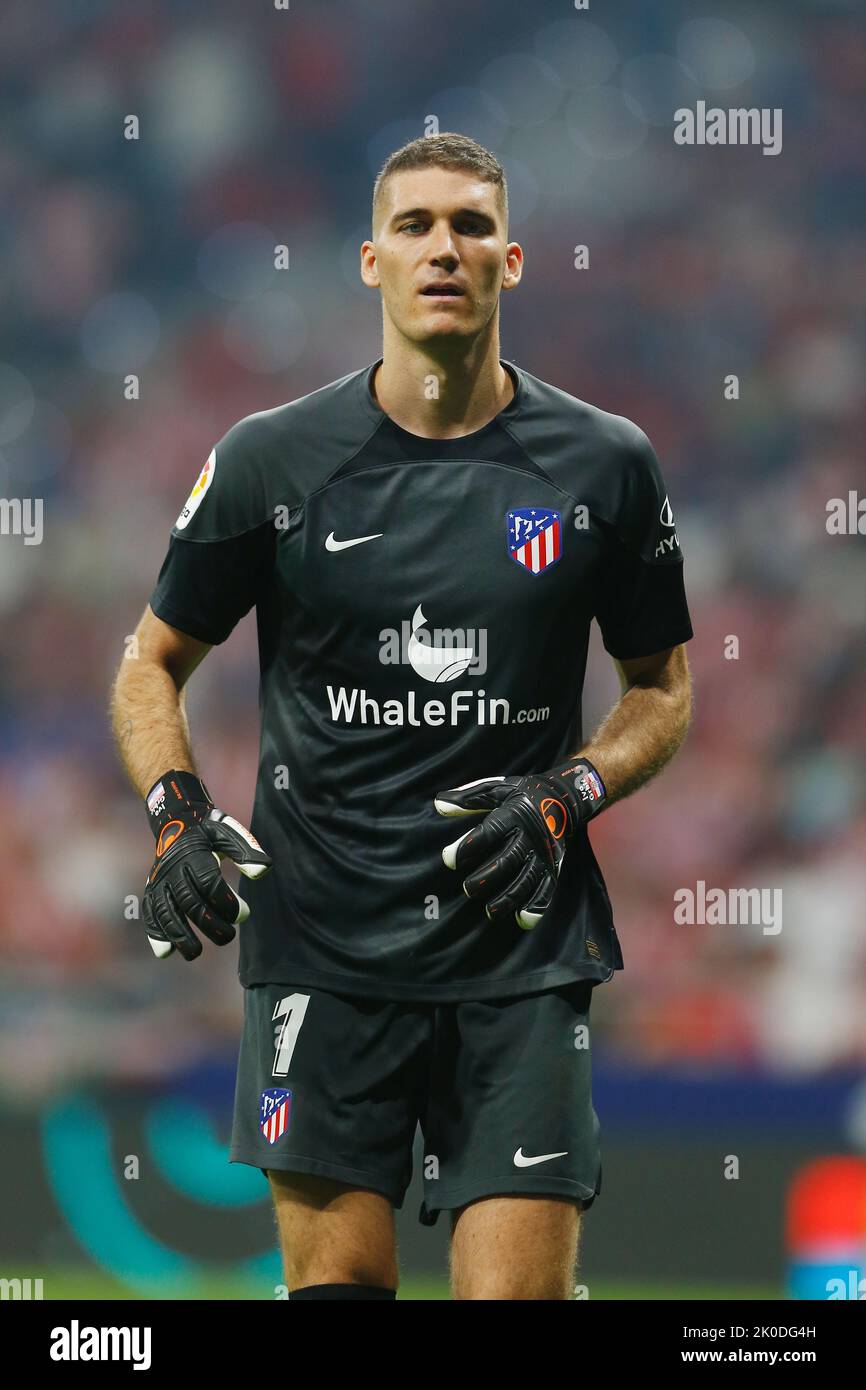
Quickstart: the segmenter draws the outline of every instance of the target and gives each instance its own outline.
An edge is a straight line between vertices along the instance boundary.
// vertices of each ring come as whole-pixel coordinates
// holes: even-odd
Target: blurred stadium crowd
[[[827,501],[866,487],[863,467],[866,153],[858,118],[866,92],[866,35],[845,5],[617,7],[580,16],[559,5],[482,4],[344,5],[244,12],[227,3],[78,4],[35,8],[13,0],[0,16],[0,495],[44,499],[44,540],[0,535],[0,740],[0,1091],[32,1099],[84,1078],[151,1079],[235,1053],[242,1007],[233,949],[157,964],[124,902],[141,891],[153,851],[143,809],[121,773],[106,720],[108,686],[154,583],[172,524],[212,445],[237,418],[312,391],[379,356],[380,304],[356,272],[374,174],[390,150],[422,132],[427,113],[493,147],[509,174],[512,227],[528,258],[521,288],[503,299],[502,355],[576,395],[635,420],[650,434],[666,472],[686,559],[697,714],[685,748],[658,781],[594,825],[593,842],[608,882],[627,968],[596,996],[597,1044],[627,1063],[808,1071],[866,1060],[864,536],[827,534]],[[217,802],[243,819],[251,807],[258,749],[256,625],[251,614],[191,680],[188,707],[199,766]],[[718,104],[783,108],[784,151],[675,147],[671,111],[702,97]],[[698,885],[782,890],[783,926],[676,924],[674,893]],[[585,703],[588,730],[617,696],[616,677],[595,633]],[[290,247],[289,270],[272,269],[277,243]],[[589,246],[589,269],[573,269],[578,244]],[[727,375],[739,377],[739,399],[725,399]]]

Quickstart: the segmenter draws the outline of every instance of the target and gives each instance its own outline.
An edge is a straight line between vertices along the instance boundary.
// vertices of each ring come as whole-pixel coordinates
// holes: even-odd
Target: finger
[[[541,884],[528,903],[524,904],[515,914],[518,925],[524,930],[533,930],[551,905],[555,890],[555,882],[549,872],[545,872]]]
[[[479,779],[439,793],[434,799],[434,807],[442,816],[459,816],[484,813],[499,805],[511,791],[516,779],[499,776]]]
[[[509,884],[505,890],[490,900],[485,910],[489,921],[494,922],[509,918],[534,897],[545,871],[539,860],[533,855],[525,864],[518,876]]]
[[[514,881],[532,851],[532,847],[526,836],[519,831],[515,831],[505,845],[500,844],[495,856],[470,873],[463,883],[463,892],[471,899],[482,897],[488,900],[508,884]]]
[[[210,885],[202,883],[201,875],[196,873],[192,864],[187,862],[180,866],[180,873],[173,877],[171,883],[180,908],[208,938],[218,945],[228,944],[236,935],[234,926],[213,907],[213,899],[217,897],[222,903],[226,900],[224,895],[210,889]],[[217,872],[215,877],[230,896],[234,899],[228,886]],[[232,900],[230,910],[235,912],[235,904]]]
[[[219,870],[219,858],[215,852],[213,857],[217,865],[217,870],[212,869],[209,864],[202,868],[196,863],[194,867],[195,878],[200,892],[206,902],[226,925],[239,925],[246,921],[250,914],[249,906],[231,887],[222,876]]]
[[[198,925],[205,926],[205,921],[199,922],[196,913],[201,909],[210,909],[225,927],[242,923],[249,917],[249,907],[221,876],[219,855],[213,851],[196,853],[183,864],[183,876],[179,881],[176,874],[173,880],[176,889],[182,889],[184,910]],[[232,940],[231,935],[224,940]]]
[[[142,903],[142,917],[152,952],[159,959],[167,958],[175,949],[173,943],[164,937],[154,917],[149,895],[145,893]]]
[[[267,864],[262,864],[244,861],[229,856],[231,860],[245,877],[254,881],[264,876],[271,869],[273,860]]]
[[[272,866],[273,861],[249,830],[232,817],[214,810],[202,824],[208,839],[221,856],[229,858],[248,879],[255,880],[267,873]]]
[[[219,916],[225,923],[239,925],[245,922],[250,914],[249,906],[231,886],[223,879],[221,871],[214,875],[205,874],[206,895]],[[213,856],[218,868],[220,864],[219,856],[215,851]],[[268,866],[264,866],[260,872],[267,872]]]
[[[148,941],[155,956],[160,959],[166,958],[174,952],[175,948],[171,942],[166,941],[148,936]]]
[[[501,851],[505,840],[516,830],[523,829],[521,821],[516,823],[512,814],[505,807],[488,813],[482,821],[442,850],[442,857],[447,867],[454,868],[464,876]]]
[[[445,865],[451,869],[456,869],[456,855],[460,847],[472,832],[468,831],[455,841],[442,849],[442,858]]]
[[[202,948],[201,943],[187,923],[184,915],[174,898],[168,883],[164,881],[153,895],[153,910],[157,923],[165,935],[174,945],[186,960],[194,959],[201,954]]]

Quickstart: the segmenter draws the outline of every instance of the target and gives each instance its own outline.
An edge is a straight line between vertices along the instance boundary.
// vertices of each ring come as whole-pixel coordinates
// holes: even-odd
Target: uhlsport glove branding
[[[266,873],[273,863],[248,829],[216,808],[203,782],[192,773],[171,770],[157,781],[146,796],[147,815],[156,841],[156,857],[146,882],[142,908],[143,921],[154,955],[163,959],[177,949],[185,959],[192,960],[201,954],[202,946],[187,917],[213,942],[222,946],[236,937],[235,926],[249,918],[249,907],[228,885],[220,873],[220,859],[229,858],[247,878],[254,880]]]
[[[442,816],[484,815],[483,821],[441,851],[444,863],[463,876],[463,890],[468,898],[485,902],[485,914],[492,923],[512,915],[523,930],[533,929],[551,904],[568,843],[573,840],[580,826],[603,810],[608,796],[598,771],[586,758],[540,774],[483,778],[437,794],[433,804]]]

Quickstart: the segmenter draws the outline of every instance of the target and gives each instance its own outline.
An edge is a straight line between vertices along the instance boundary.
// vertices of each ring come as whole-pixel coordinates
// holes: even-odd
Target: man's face
[[[361,247],[361,275],[367,285],[381,288],[384,309],[398,330],[407,338],[418,343],[438,338],[473,338],[481,332],[495,313],[502,288],[511,288],[519,279],[522,254],[516,243],[508,243],[495,186],[462,171],[435,167],[399,172],[388,179],[374,239]]]

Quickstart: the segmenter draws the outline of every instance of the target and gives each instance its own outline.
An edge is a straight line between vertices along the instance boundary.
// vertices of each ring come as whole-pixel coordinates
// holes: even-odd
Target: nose
[[[453,241],[450,227],[446,224],[438,230],[435,244],[437,249],[431,256],[431,263],[445,266],[452,271],[460,261]]]
[[[446,275],[452,275],[457,269],[459,262],[459,258],[454,254],[450,252],[445,252],[431,256],[430,265],[445,272]]]

